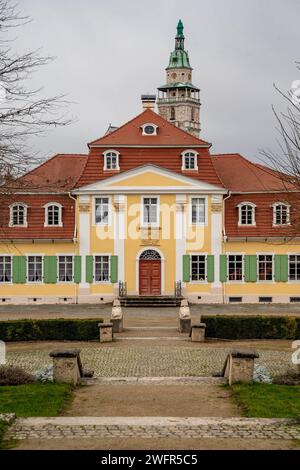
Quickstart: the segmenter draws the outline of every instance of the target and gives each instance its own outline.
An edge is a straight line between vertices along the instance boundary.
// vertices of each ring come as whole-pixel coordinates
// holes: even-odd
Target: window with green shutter
[[[74,256],[74,282],[76,283],[80,283],[81,281],[81,256]]]
[[[183,282],[190,282],[190,255],[183,255]]]
[[[278,282],[287,282],[288,280],[288,255],[275,255],[275,281]]]
[[[48,284],[52,284],[57,282],[57,257],[55,256],[44,256],[44,282]]]
[[[244,259],[245,279],[246,282],[256,282],[257,280],[257,256],[255,255],[245,255]]]
[[[112,255],[110,258],[110,279],[111,283],[117,283],[118,281],[118,256]]]
[[[227,280],[227,255],[220,255],[220,281],[222,282],[226,282]]]
[[[207,255],[207,281],[210,282],[214,282],[214,255]]]
[[[94,262],[93,261],[93,257],[92,255],[88,255],[87,257],[86,255],[86,282],[89,283],[93,283],[93,277],[94,279],[93,270],[93,266]]]
[[[25,284],[26,282],[26,257],[24,256],[14,256],[13,259],[13,283],[18,284]]]

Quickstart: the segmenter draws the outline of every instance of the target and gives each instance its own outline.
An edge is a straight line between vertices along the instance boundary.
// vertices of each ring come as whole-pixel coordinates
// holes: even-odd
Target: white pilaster
[[[125,281],[125,223],[126,201],[126,195],[116,195],[114,198],[114,254],[118,256],[118,263],[119,281]]]
[[[79,249],[79,253],[82,258],[81,267],[81,282],[79,285],[80,290],[83,289],[89,289],[89,283],[86,283],[86,256],[90,254],[90,195],[84,195],[79,197],[79,228],[78,235]]]
[[[222,284],[220,281],[220,256],[222,253],[222,195],[213,195],[212,198],[211,228],[211,254],[214,255],[215,265],[215,280],[212,284],[212,288],[221,288]]]
[[[176,281],[182,281],[183,265],[183,256],[186,251],[186,216],[185,212],[186,202],[186,195],[178,194],[180,195],[176,195],[176,204],[175,227],[176,251]]]

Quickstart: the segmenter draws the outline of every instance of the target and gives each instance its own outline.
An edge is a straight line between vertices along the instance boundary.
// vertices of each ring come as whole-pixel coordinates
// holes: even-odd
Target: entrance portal
[[[158,252],[154,250],[145,250],[141,255],[139,261],[139,295],[161,295],[161,258]]]

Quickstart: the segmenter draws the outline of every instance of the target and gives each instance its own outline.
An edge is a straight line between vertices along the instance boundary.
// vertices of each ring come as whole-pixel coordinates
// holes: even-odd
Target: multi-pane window
[[[60,226],[61,224],[61,208],[60,206],[55,204],[51,204],[51,205],[46,206],[46,225],[49,226]]]
[[[290,255],[289,258],[289,280],[294,281],[300,281],[300,255]]]
[[[64,256],[59,256],[58,261],[58,266],[59,282],[72,282],[73,280],[73,256],[65,255],[67,256],[62,255]]]
[[[197,155],[193,152],[185,152],[183,155],[183,169],[188,170],[192,170],[197,169]]]
[[[152,224],[157,225],[158,223],[158,198],[154,197],[144,197],[143,200],[143,224],[146,225],[150,225]]]
[[[99,256],[95,256],[95,282],[108,282],[109,280],[109,256],[103,255]]]
[[[191,280],[193,281],[204,282],[206,279],[206,256],[204,255],[192,255],[191,258]]]
[[[11,257],[9,256],[0,256],[0,283],[6,283],[11,282],[12,278],[12,274]]]
[[[281,203],[280,203],[273,205],[273,224],[276,225],[286,225],[290,223],[289,206],[285,204]]]
[[[110,151],[105,153],[105,165],[104,169],[107,170],[118,170],[119,168],[119,156],[117,152]]]
[[[191,202],[192,218],[192,224],[204,224],[205,222],[205,198],[201,198],[197,197],[198,198],[192,198]]]
[[[16,204],[12,206],[11,205],[10,211],[11,209],[10,218],[10,225],[17,226],[26,226],[27,222],[27,208],[25,205],[21,204]]]
[[[243,255],[229,255],[228,258],[228,280],[231,281],[242,281],[243,279]]]
[[[108,224],[109,222],[109,199],[110,198],[106,197],[95,198],[95,223],[98,224]]]
[[[28,261],[27,259],[28,265],[28,281],[31,282],[42,282],[42,256],[28,256]]]
[[[243,204],[239,206],[239,225],[255,225],[255,206],[251,204]]]
[[[258,277],[259,281],[272,281],[273,279],[273,256],[271,255],[259,255],[258,258]]]

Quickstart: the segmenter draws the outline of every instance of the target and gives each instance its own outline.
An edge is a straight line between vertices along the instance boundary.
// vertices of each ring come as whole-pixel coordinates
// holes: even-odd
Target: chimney
[[[150,110],[155,111],[156,95],[150,95],[146,94],[148,95],[142,95],[141,98],[143,106],[143,110],[148,109],[152,109]]]

